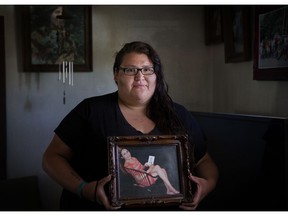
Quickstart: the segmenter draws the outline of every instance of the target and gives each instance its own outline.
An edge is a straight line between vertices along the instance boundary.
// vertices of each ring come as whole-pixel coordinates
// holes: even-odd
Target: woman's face
[[[131,157],[131,156],[130,152],[126,149],[122,149],[121,152],[122,157],[126,160],[126,159],[130,159]]]
[[[62,19],[57,19],[57,16],[62,15],[62,13],[63,7],[61,6],[57,7],[52,13],[50,19],[52,27],[53,26],[60,27],[64,25],[64,20]]]
[[[130,76],[125,74],[120,68],[119,71],[114,73],[114,79],[118,86],[118,91],[120,99],[121,99],[128,103],[135,104],[147,104],[153,95],[156,87],[156,74],[148,75],[143,75],[140,71],[135,75]],[[133,52],[124,55],[123,60],[120,67],[125,68],[133,68],[154,67],[151,61],[146,54],[142,54]]]

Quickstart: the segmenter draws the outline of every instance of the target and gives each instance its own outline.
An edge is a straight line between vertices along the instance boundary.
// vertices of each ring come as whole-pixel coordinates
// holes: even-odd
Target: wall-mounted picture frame
[[[223,12],[223,29],[224,41],[225,59],[225,63],[231,63],[248,61],[252,59],[252,48],[251,23],[251,7],[245,6],[225,6],[222,8]]]
[[[204,6],[204,14],[205,34],[205,44],[208,45],[218,44],[223,43],[223,36],[222,17],[222,10],[221,6]]]
[[[255,24],[254,51],[253,74],[253,80],[280,81],[288,81],[288,6],[283,6],[279,5],[275,6],[270,5],[268,6],[261,6],[255,7]]]
[[[187,136],[168,135],[162,136],[130,136],[108,137],[109,157],[109,172],[112,176],[110,187],[110,198],[112,205],[126,207],[142,207],[153,206],[178,205],[182,202],[188,202],[192,200],[193,194],[191,181],[188,178],[189,173],[193,166],[194,157],[189,146]]]
[[[62,6],[56,5],[35,5],[31,6],[22,6],[23,38],[23,72],[59,72],[59,64],[65,61],[69,61],[73,62],[74,68],[74,72],[88,72],[92,71],[92,33],[91,6],[86,6],[76,5],[71,6],[67,5]]]

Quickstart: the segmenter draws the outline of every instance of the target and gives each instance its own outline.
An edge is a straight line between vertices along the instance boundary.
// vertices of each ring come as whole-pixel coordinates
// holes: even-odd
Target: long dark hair
[[[186,132],[184,127],[182,123],[176,113],[174,108],[174,104],[171,98],[168,93],[168,86],[165,80],[160,59],[156,51],[148,44],[144,42],[138,41],[133,42],[124,44],[123,48],[118,52],[116,54],[115,60],[113,68],[114,73],[118,72],[124,56],[128,53],[134,52],[144,54],[146,54],[153,64],[154,70],[157,78],[156,81],[156,88],[154,93],[147,108],[147,116],[156,123],[157,127],[162,133],[171,134],[182,134]]]

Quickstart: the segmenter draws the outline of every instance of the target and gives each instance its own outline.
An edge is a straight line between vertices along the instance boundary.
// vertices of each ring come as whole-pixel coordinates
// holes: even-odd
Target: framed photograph
[[[59,72],[59,64],[65,61],[73,62],[75,72],[87,72],[92,71],[92,43],[91,20],[91,6],[80,6],[82,5],[72,6],[66,5],[62,6],[46,5],[47,6],[37,5],[33,6],[22,6],[23,10],[22,18],[23,24],[23,72]]]
[[[220,6],[204,6],[204,10],[205,28],[205,44],[207,45],[218,44],[223,42],[223,37],[222,18],[222,10]]]
[[[193,195],[191,182],[188,178],[189,173],[193,166],[194,159],[193,154],[189,154],[191,151],[190,145],[186,136],[169,136],[150,136],[108,137],[109,155],[109,172],[113,177],[110,186],[110,197],[112,205],[118,206],[119,205],[128,207],[135,206],[141,207],[149,205],[174,205],[191,201]]]
[[[225,63],[242,62],[251,60],[252,56],[251,29],[250,23],[251,15],[251,7],[245,6],[228,6],[223,8],[223,29],[224,39],[225,59]]]
[[[278,5],[276,6],[261,6],[255,8],[255,26],[254,49],[254,53],[253,76],[254,80],[261,80],[288,81],[288,6],[282,6]]]

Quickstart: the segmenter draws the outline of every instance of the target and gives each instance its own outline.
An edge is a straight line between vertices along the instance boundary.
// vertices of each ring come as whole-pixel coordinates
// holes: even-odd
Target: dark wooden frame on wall
[[[190,170],[194,165],[193,161],[194,161],[193,155],[189,154],[188,140],[187,136],[182,136],[165,135],[161,136],[130,136],[108,137],[108,141],[109,173],[113,176],[110,185],[110,200],[113,206],[121,205],[125,208],[130,206],[142,208],[148,205],[178,205],[182,202],[188,202],[192,200],[192,185],[188,177]],[[170,195],[166,194],[166,190],[159,192],[159,185],[150,191],[142,187],[140,193],[136,192],[137,188],[132,183],[128,185],[129,179],[133,180],[133,178],[125,171],[123,158],[121,158],[121,150],[126,147],[130,152],[132,157],[136,157],[143,165],[147,161],[150,154],[155,155],[155,164],[159,163],[160,166],[165,168],[170,179],[179,187],[179,194],[174,194]],[[156,180],[161,184],[161,179]],[[122,176],[126,176],[124,180]]]
[[[22,11],[23,33],[23,72],[59,72],[59,65],[55,63],[47,64],[33,64],[32,61],[31,37],[32,30],[31,19],[32,14],[30,6],[22,6]],[[84,56],[82,56],[84,60],[84,64],[78,64],[74,63],[74,72],[90,72],[93,70],[92,57],[92,6],[83,6],[83,20],[83,25],[84,37],[84,44],[82,52]],[[77,9],[82,7],[76,6],[69,6],[63,7],[72,7]],[[37,6],[41,9],[41,7],[43,11],[47,6]],[[52,5],[48,5],[51,7]]]
[[[0,137],[0,180],[6,179],[6,143],[7,139],[6,138],[6,108],[6,94],[5,63],[5,40],[4,21],[4,17],[0,15],[0,132],[1,130]]]
[[[259,6],[255,7],[254,13],[255,15],[255,23],[254,32],[255,30],[254,39],[254,53],[253,72],[253,76],[254,80],[258,80],[283,81],[287,81],[288,79],[288,60],[286,60],[287,62],[287,67],[263,68],[259,68],[260,48],[260,36],[259,17],[261,14],[265,14],[288,6],[274,5],[268,5],[266,6]]]
[[[205,44],[208,45],[218,44],[223,43],[223,35],[222,16],[222,10],[221,6],[204,6],[204,10],[205,34]]]
[[[251,7],[247,6],[223,6],[223,31],[224,39],[225,59],[225,63],[242,62],[251,60],[252,56],[251,23]],[[237,13],[236,11],[240,12],[240,22],[238,28],[239,32],[236,32],[234,28],[235,27],[234,23],[233,23],[236,17]],[[240,39],[240,44],[242,51],[237,50],[236,45],[237,40],[235,38],[235,33]]]

